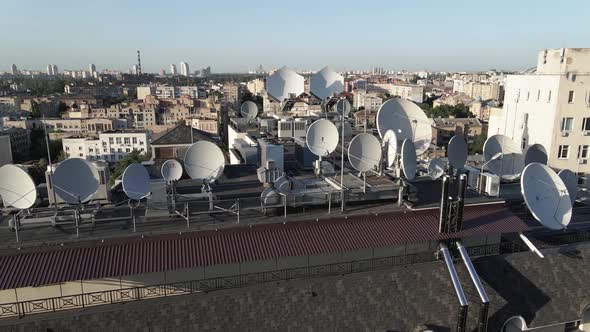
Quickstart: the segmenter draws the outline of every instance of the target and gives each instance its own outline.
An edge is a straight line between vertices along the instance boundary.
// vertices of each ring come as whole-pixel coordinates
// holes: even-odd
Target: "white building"
[[[142,153],[150,152],[149,139],[147,131],[109,131],[100,133],[98,138],[82,138],[78,137],[66,138],[62,139],[63,149],[67,158],[84,158],[88,160],[97,160],[102,159],[111,162],[115,162],[125,157],[134,150],[140,151]]]
[[[96,66],[94,64],[90,64],[89,67],[89,71],[91,74],[95,72],[96,72]]]
[[[189,68],[189,64],[185,62],[182,62],[180,63],[181,75],[184,76],[188,77],[190,74]]]
[[[503,134],[521,143],[523,150],[536,143],[542,144],[548,152],[550,166],[557,169],[570,169],[575,172],[584,173],[590,172],[589,160],[590,156],[590,49],[547,49],[539,53],[536,73],[528,75],[509,75],[506,80],[504,104],[503,109],[493,111],[490,116],[488,135]]]
[[[13,75],[18,75],[19,73],[17,66],[14,64],[12,64],[11,69],[12,76]]]
[[[377,93],[373,92],[365,92],[365,90],[353,90],[353,107],[358,110],[362,107],[368,111],[377,111],[381,107],[382,103],[382,98],[379,97]]]
[[[171,76],[172,75],[177,75],[177,68],[175,64],[171,64],[170,67]]]
[[[402,98],[410,100],[417,103],[422,103],[424,99],[424,87],[416,85],[393,85],[391,95],[395,96],[399,96]]]

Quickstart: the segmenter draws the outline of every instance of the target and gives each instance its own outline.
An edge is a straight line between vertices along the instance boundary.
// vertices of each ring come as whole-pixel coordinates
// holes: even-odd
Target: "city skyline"
[[[544,48],[583,47],[587,39],[584,14],[590,9],[588,2],[576,1],[576,11],[571,11],[571,6],[547,1],[534,2],[534,7],[507,1],[500,1],[475,5],[467,1],[459,1],[449,4],[432,1],[400,5],[381,1],[324,3],[305,1],[277,5],[266,1],[249,6],[240,2],[195,4],[183,1],[173,1],[160,4],[123,3],[114,1],[86,4],[65,0],[48,3],[34,1],[34,5],[9,0],[3,5],[0,20],[12,29],[0,29],[4,47],[0,57],[0,71],[9,71],[13,62],[20,69],[44,70],[48,64],[55,64],[61,69],[86,69],[91,62],[100,70],[107,68],[126,71],[136,63],[136,50],[142,51],[142,70],[155,73],[174,64],[180,69],[180,61],[188,62],[192,71],[210,66],[217,72],[244,72],[255,69],[261,64],[267,69],[287,66],[299,70],[319,70],[327,64],[338,70],[368,70],[375,66],[398,70],[467,71],[482,71],[491,69],[520,70],[533,67],[535,62],[531,55]]]

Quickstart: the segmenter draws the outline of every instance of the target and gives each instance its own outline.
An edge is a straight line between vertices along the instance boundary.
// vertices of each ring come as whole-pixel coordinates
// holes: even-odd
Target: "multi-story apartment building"
[[[215,119],[211,119],[203,117],[197,117],[199,118],[195,118],[191,119],[192,127],[193,128],[206,132],[216,135],[218,135],[218,121]]]
[[[265,90],[265,83],[263,79],[257,78],[253,80],[248,82],[247,81],[246,87],[248,91],[254,95],[261,95]]]
[[[393,85],[392,88],[391,95],[395,96],[399,96],[402,98],[410,100],[417,103],[422,103],[424,100],[424,87],[416,85]]]
[[[64,151],[67,158],[84,158],[88,160],[97,160],[102,159],[111,162],[115,162],[127,156],[131,151],[136,150],[147,154],[150,150],[148,131],[136,131],[128,130],[126,131],[110,131],[99,133],[98,138],[76,137],[64,138],[62,141]]]
[[[236,83],[225,83],[222,88],[223,98],[223,102],[231,104],[237,104],[240,98],[240,85]]]
[[[359,109],[362,107],[370,112],[378,110],[381,106],[383,102],[381,97],[379,97],[377,93],[373,92],[367,92],[364,90],[353,90],[353,106],[355,109]]]
[[[27,129],[27,130],[36,129],[43,129],[45,124],[46,129],[52,131],[57,131],[73,133],[80,133],[89,134],[111,130],[122,130],[128,127],[127,121],[120,121],[120,119],[85,118],[59,119],[52,118],[44,119],[19,119],[15,120],[11,119],[4,119],[4,127]]]
[[[474,99],[489,100],[499,100],[501,92],[502,87],[497,83],[466,82],[463,86],[463,93],[470,97]]]
[[[6,164],[10,164],[14,162],[13,161],[12,150],[10,142],[10,136],[6,135],[8,136],[0,136],[0,167]]]
[[[156,85],[151,85],[149,86],[140,86],[136,88],[137,95],[137,99],[146,101],[147,96],[154,96],[160,99],[166,99],[177,98],[183,96],[187,96],[191,98],[197,98],[201,97],[198,86],[178,86]]]
[[[22,128],[6,128],[1,130],[0,131],[0,137],[5,136],[9,137],[12,156],[17,157],[21,157],[29,155],[30,143],[30,136],[28,131]]]

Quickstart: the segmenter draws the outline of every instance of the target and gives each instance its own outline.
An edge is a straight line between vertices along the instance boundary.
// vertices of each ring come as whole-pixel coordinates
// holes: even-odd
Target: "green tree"
[[[43,158],[44,159],[48,159],[47,152],[47,145],[46,140],[45,133],[43,129],[33,129],[30,133],[30,146],[29,153],[30,159],[35,160]],[[49,149],[51,156],[52,161],[57,159],[62,150],[62,140],[49,140]]]
[[[36,184],[43,183],[47,182],[46,181],[45,176],[45,171],[47,170],[47,166],[48,164],[46,159],[42,158],[37,161],[30,166],[29,173],[33,179]]]
[[[122,175],[125,169],[130,165],[134,163],[140,163],[148,160],[152,157],[148,154],[143,154],[139,151],[135,149],[129,153],[125,158],[118,160],[111,172],[111,179],[110,181],[111,185],[114,183],[115,179]]]
[[[487,133],[486,131],[482,131],[480,135],[476,137],[475,141],[469,146],[469,153],[472,154],[479,154],[483,153],[483,147],[485,142],[487,138]]]
[[[33,118],[37,118],[41,117],[40,109],[39,105],[36,101],[32,101],[31,104],[31,117]]]
[[[446,118],[450,117],[461,118],[473,117],[473,114],[469,110],[469,108],[465,105],[460,103],[455,106],[447,105],[442,105],[429,109],[428,108],[424,109],[425,113],[431,118],[435,118],[439,117]]]

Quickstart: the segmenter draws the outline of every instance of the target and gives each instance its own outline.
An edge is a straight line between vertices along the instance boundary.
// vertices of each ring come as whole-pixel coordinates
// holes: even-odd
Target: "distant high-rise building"
[[[181,74],[182,76],[186,76],[188,77],[190,73],[189,68],[189,64],[185,62],[181,62],[180,64],[181,70]]]
[[[171,76],[172,75],[177,75],[177,68],[175,64],[171,64],[170,67]]]
[[[18,73],[18,69],[16,65],[14,64],[12,64],[11,69],[12,75],[18,75],[19,71]]]
[[[89,66],[89,70],[91,74],[95,72],[96,70],[96,66],[94,64],[90,64]]]
[[[52,71],[52,75],[57,75],[59,74],[58,67],[55,65],[51,65]]]
[[[165,76],[166,74],[165,70],[163,69],[161,69],[159,75],[161,76]]]
[[[211,67],[209,66],[207,67],[202,69],[201,73],[203,77],[205,77],[210,76],[211,72]]]
[[[47,75],[51,76],[55,75],[53,73],[53,70],[52,65],[47,65]]]
[[[139,66],[138,64],[134,64],[132,68],[132,74],[137,75],[139,75]]]

